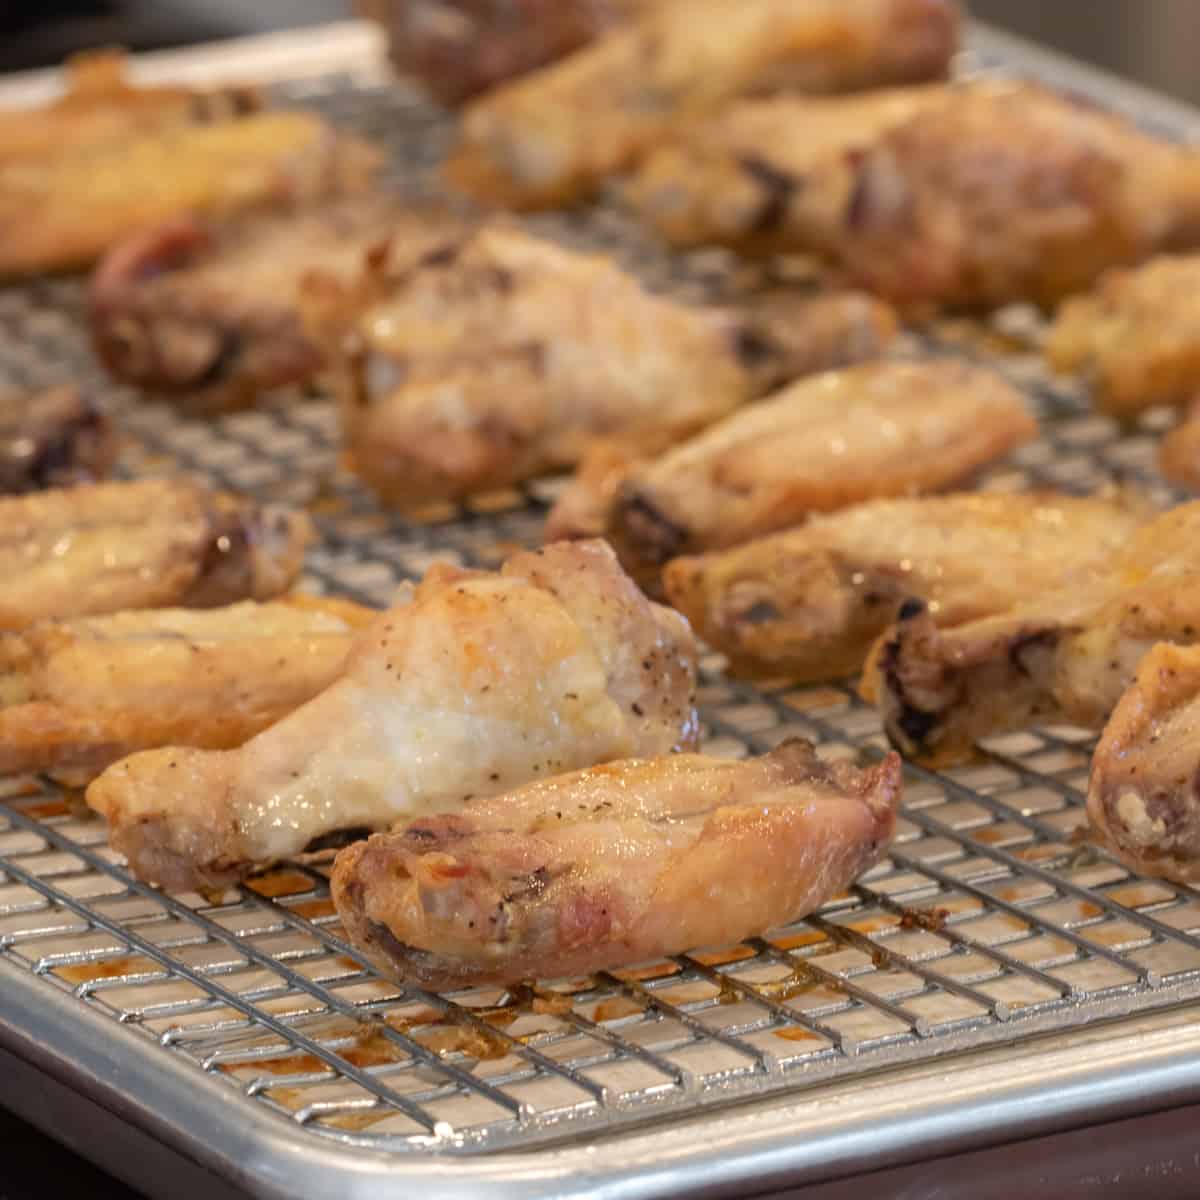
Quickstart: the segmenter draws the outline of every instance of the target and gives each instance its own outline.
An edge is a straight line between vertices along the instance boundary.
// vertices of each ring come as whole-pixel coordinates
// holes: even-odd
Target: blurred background
[[[72,51],[99,44],[122,44],[135,49],[152,49],[322,22],[352,15],[353,0],[15,0],[0,0],[0,72],[53,64]],[[1200,0],[967,0],[978,17],[1102,65],[1187,100],[1200,103],[1200,70],[1196,69],[1195,48],[1200,45]]]

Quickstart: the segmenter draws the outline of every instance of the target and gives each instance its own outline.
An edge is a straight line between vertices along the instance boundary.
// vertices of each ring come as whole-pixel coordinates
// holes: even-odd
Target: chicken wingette
[[[845,888],[884,854],[892,838],[901,787],[900,763],[895,754],[871,769],[822,762],[807,742],[792,740],[760,759],[738,762],[691,755],[614,763],[547,780],[379,835],[340,852],[331,879],[334,900],[351,940],[385,972],[424,987],[439,989],[584,975],[710,946],[726,946],[802,917]]]
[[[1007,610],[1026,597],[1057,585],[1066,573],[1108,559],[1149,516],[1148,506],[1129,497],[1076,497],[1037,491],[1033,493],[974,493],[869,502],[813,519],[803,526],[725,551],[670,561],[663,573],[665,594],[707,644],[727,655],[739,673],[806,680],[828,679],[856,672],[905,599],[923,598],[938,626],[951,626]]]

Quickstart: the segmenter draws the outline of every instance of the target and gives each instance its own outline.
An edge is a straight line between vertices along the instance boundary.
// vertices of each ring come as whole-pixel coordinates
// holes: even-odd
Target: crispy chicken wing
[[[296,111],[276,111],[203,126],[192,126],[96,146],[83,153],[0,164],[0,276],[85,267],[116,243],[135,232],[189,213],[204,217],[225,217],[262,207],[281,206],[361,191],[369,184],[381,159],[374,149],[349,136],[338,134],[318,115]]]
[[[311,528],[305,515],[214,491],[189,481],[114,482],[49,491],[18,498],[0,499],[0,630],[19,630],[39,620],[103,614],[138,608],[219,606],[243,599],[269,599],[287,590],[300,571]]]
[[[653,756],[692,744],[697,731],[694,707],[695,646],[684,618],[645,599],[602,543],[572,543],[514,556],[498,574],[443,567],[432,569],[408,603],[385,613],[358,638],[338,679],[318,696],[235,751],[168,749],[137,754],[111,767],[88,788],[88,803],[108,818],[111,841],[140,877],[172,889],[222,885],[258,866],[329,842],[330,837],[375,830],[562,771],[630,755]]]
[[[78,787],[114,761],[136,751],[170,743],[216,749],[237,746],[315,695],[337,677],[355,631],[377,614],[348,602],[298,598],[263,604],[250,601],[211,610],[168,609],[122,612],[107,616],[39,623],[22,632],[0,635],[0,773],[43,771]]]
[[[138,86],[128,82],[125,55],[121,51],[101,50],[78,54],[65,63],[66,92],[55,101],[35,109],[0,109],[0,163],[13,159],[74,154],[101,143],[122,141],[143,133],[220,120],[255,110],[260,100],[254,89],[239,87],[203,90],[171,86]]]
[[[677,246],[716,243],[747,249],[795,249],[818,245],[846,210],[855,178],[855,158],[887,131],[931,107],[949,102],[960,90],[949,86],[929,85],[826,97],[791,94],[739,102],[688,129],[647,156],[622,189],[625,200],[641,218]]]
[[[906,306],[994,306],[1021,299],[1049,304],[1093,282],[1105,269],[1200,241],[1200,151],[1160,141],[1118,118],[1033,85],[990,81],[961,85],[941,104],[934,93],[913,97],[914,113],[896,124],[903,98],[889,111],[887,97],[871,97],[853,129],[853,114],[828,134],[830,144],[846,138],[846,149],[822,154],[819,132],[810,143],[816,162],[797,149],[804,125],[789,137],[772,129],[787,109],[762,110],[762,149],[731,164],[718,148],[698,174],[708,198],[694,222],[727,238],[740,233],[767,244],[825,253],[868,289]],[[684,188],[683,209],[673,208],[671,188],[653,185],[663,170],[677,175],[669,158],[634,187],[635,198],[659,226],[692,232],[690,188]]]
[[[670,562],[662,573],[666,596],[688,618],[704,641],[729,656],[735,668],[744,673],[811,680],[827,679],[856,672],[907,597],[924,599],[938,626],[948,626],[1006,611],[1028,596],[1056,586],[1066,573],[1106,559],[1121,548],[1149,513],[1126,499],[1076,498],[1050,493],[984,493],[876,501],[813,519],[804,526],[729,550]]]
[[[1047,338],[1046,352],[1052,366],[1061,371],[1082,373],[1099,408],[1126,416],[1157,405],[1183,405],[1200,396],[1200,255],[1162,256],[1136,269],[1107,272],[1093,292],[1067,300],[1060,310]]]
[[[100,408],[76,386],[67,385],[32,394],[15,393],[0,395],[0,494],[19,494],[45,489],[93,482],[107,476],[118,452],[116,432]]]
[[[830,92],[943,77],[958,43],[958,12],[952,0],[711,0],[678,0],[654,7],[641,18],[561,62],[484,96],[466,109],[460,148],[447,165],[451,181],[480,199],[518,208],[552,207],[583,198],[606,177],[627,167],[675,130],[710,113],[737,96],[791,86],[808,92]]]
[[[390,263],[376,260],[358,286],[356,319],[346,320],[357,298],[321,279],[308,286],[312,322],[338,359],[343,429],[353,467],[384,500],[403,506],[497,488],[574,464],[597,438],[615,438],[658,449],[715,421],[785,378],[823,366],[868,357],[886,344],[895,329],[891,311],[870,298],[850,293],[798,300],[786,315],[775,301],[756,314],[694,308],[650,293],[609,259],[578,253],[503,225],[490,225],[430,252],[417,267],[393,273]]]
[[[634,467],[617,488],[606,531],[628,569],[655,577],[664,563],[679,555],[729,547],[800,522],[813,513],[834,510],[871,499],[941,490],[961,483],[1036,433],[1036,426],[1019,394],[993,372],[960,363],[930,361],[922,363],[887,362],[850,368],[801,381],[768,400],[739,413],[654,461]]]
[[[807,742],[792,741],[756,761],[736,762],[690,755],[602,766],[538,783],[349,847],[338,856],[332,880],[333,898],[351,939],[385,972],[434,990],[586,974],[710,946],[729,945],[805,915],[847,886],[882,856],[891,841],[901,786],[900,762],[895,755],[871,770],[821,762]]]
[[[1200,874],[1200,647],[1163,644],[1153,648],[1141,661],[1132,684],[1119,701],[1094,753],[1088,796],[1088,811],[1093,830],[1114,853],[1140,874],[1161,876],[1195,886]]]
[[[864,676],[864,693],[878,703],[892,744],[909,756],[941,762],[968,756],[978,738],[1040,722],[1062,720],[1097,730],[1108,719],[1145,653],[1159,641],[1189,644],[1200,640],[1200,502],[1178,507],[1140,526],[1120,553],[1071,571],[1056,589],[1014,606],[1007,612],[947,629],[939,629],[923,603],[915,600],[901,610],[899,622],[876,645]]]
[[[301,281],[313,271],[346,283],[358,276],[366,251],[386,241],[395,264],[416,260],[426,246],[445,236],[452,219],[433,210],[407,208],[387,197],[371,196],[283,214],[255,215],[236,222],[203,222],[187,215],[130,237],[112,249],[96,268],[89,290],[92,341],[103,363],[118,377],[149,389],[175,394],[204,407],[230,408],[253,402],[262,390],[305,381],[322,365],[320,350],[304,329],[300,303]]]

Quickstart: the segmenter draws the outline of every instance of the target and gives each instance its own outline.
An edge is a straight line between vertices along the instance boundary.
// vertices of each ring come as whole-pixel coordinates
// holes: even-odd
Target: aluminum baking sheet
[[[980,763],[939,774],[909,767],[904,812],[891,856],[814,917],[744,944],[513,992],[480,989],[441,997],[381,979],[345,941],[319,868],[282,866],[219,900],[165,896],[132,880],[74,799],[35,779],[0,780],[0,1042],[257,1195],[374,1195],[404,1179],[467,1195],[484,1180],[504,1194],[657,1195],[701,1184],[714,1193],[757,1177],[818,1178],[999,1137],[1046,1120],[1075,1121],[1159,1106],[1200,1077],[1200,1037],[1190,1032],[1200,989],[1200,895],[1184,887],[1138,878],[1079,839],[1091,741],[1078,729],[1044,728],[990,740]],[[438,559],[493,567],[515,548],[536,542],[554,480],[430,509],[408,523],[380,509],[338,464],[333,405],[312,391],[281,395],[266,409],[200,422],[106,380],[87,350],[78,281],[53,279],[0,289],[0,387],[79,380],[105,398],[128,436],[121,467],[130,476],[196,471],[231,489],[308,506],[321,529],[302,585],[379,604]],[[1011,308],[984,327],[949,321],[901,345],[902,355],[963,355],[994,363],[1024,390],[1043,417],[1044,436],[987,476],[984,486],[1008,489],[1050,484],[1078,491],[1129,478],[1170,500],[1152,465],[1158,413],[1130,432],[1090,410],[1079,384],[1047,377],[1037,358],[1038,318]],[[730,757],[765,751],[789,736],[812,737],[827,756],[872,759],[885,748],[877,716],[844,684],[750,687],[727,679],[718,656],[704,658],[701,696],[706,751]],[[285,88],[284,96],[387,143],[398,182],[420,193],[453,130],[411,90],[342,77]],[[538,217],[532,224],[552,236],[610,251],[654,285],[700,301],[750,292],[773,280],[718,251],[672,256],[603,205],[586,213]],[[979,29],[959,69],[1031,74],[1102,100],[1180,138],[1200,130],[1200,115]]]

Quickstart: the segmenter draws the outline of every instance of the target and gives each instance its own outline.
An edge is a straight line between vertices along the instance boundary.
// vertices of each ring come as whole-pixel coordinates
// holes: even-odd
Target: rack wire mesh
[[[989,740],[978,763],[939,774],[909,766],[904,814],[890,857],[810,918],[739,946],[701,951],[631,969],[503,992],[485,988],[441,997],[381,979],[345,941],[319,865],[281,866],[221,898],[168,897],[132,880],[75,799],[34,778],[0,782],[0,955],[132,1031],[149,1053],[174,1056],[227,1084],[231,1104],[264,1106],[295,1126],[296,1136],[363,1142],[401,1154],[479,1153],[536,1146],[744,1099],[780,1095],[913,1062],[1200,999],[1200,896],[1185,887],[1136,877],[1079,838],[1091,742],[1085,731],[1047,727]],[[108,381],[88,355],[77,282],[42,280],[0,290],[0,384],[31,387],[75,378],[104,397],[128,435],[121,469],[134,476],[192,470],[235,490],[309,506],[321,529],[303,585],[380,604],[437,558],[492,567],[514,548],[535,542],[554,481],[434,508],[407,523],[381,510],[338,464],[334,411],[320,394],[289,394],[268,408],[200,423]],[[906,340],[901,354],[963,354],[994,364],[1027,392],[1043,419],[1043,436],[983,480],[988,488],[1052,485],[1083,492],[1115,479],[1133,479],[1164,501],[1171,496],[1153,469],[1154,436],[1165,418],[1153,412],[1132,432],[1091,411],[1077,382],[1048,378],[1034,351],[1039,329],[1032,313],[1010,309],[984,327],[949,321]],[[731,757],[763,751],[796,734],[816,740],[823,755],[870,759],[885,746],[877,717],[849,683],[750,687],[727,678],[716,655],[704,660],[702,701],[706,750]],[[448,135],[447,121],[402,87],[359,87],[341,78],[287,93],[391,145],[399,179],[420,190]],[[547,234],[608,249],[655,284],[702,301],[770,282],[719,252],[671,257],[603,206],[586,214],[538,219]]]

